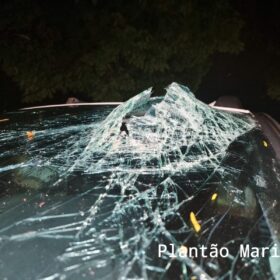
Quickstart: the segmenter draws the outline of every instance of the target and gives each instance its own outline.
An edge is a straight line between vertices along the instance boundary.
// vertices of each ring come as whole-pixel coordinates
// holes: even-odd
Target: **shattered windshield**
[[[279,195],[279,165],[268,142],[251,116],[225,112],[212,108],[196,99],[187,87],[172,83],[162,98],[152,98],[150,88],[117,107],[106,106],[83,109],[79,107],[7,114],[8,121],[1,124],[0,145],[0,273],[1,279],[16,279],[20,273],[22,279],[216,279],[276,279],[279,274],[279,236],[277,230],[279,224],[273,215]]]

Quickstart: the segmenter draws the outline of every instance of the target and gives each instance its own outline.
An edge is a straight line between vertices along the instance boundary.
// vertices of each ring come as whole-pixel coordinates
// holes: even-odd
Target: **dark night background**
[[[227,0],[177,0],[156,1],[139,0],[131,1],[119,0],[115,1],[87,0],[47,0],[43,1],[33,0],[1,0],[0,13],[0,92],[1,96],[0,111],[12,110],[28,105],[38,105],[64,102],[68,96],[75,96],[85,101],[122,101],[153,85],[156,94],[160,94],[162,88],[174,81],[187,85],[203,101],[210,102],[222,95],[234,95],[240,98],[245,108],[255,111],[264,111],[279,120],[280,80],[280,36],[279,1],[275,0],[266,1],[248,0],[231,1]]]

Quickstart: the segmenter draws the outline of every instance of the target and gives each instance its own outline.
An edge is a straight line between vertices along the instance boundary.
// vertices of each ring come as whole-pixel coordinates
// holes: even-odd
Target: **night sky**
[[[30,0],[23,1],[11,0],[3,1],[0,22],[0,50],[1,66],[0,71],[1,111],[13,110],[27,105],[48,104],[64,102],[68,96],[75,96],[85,101],[123,101],[149,86],[156,86],[156,91],[174,81],[188,85],[202,101],[210,102],[223,95],[233,95],[239,97],[244,107],[254,111],[260,111],[268,113],[279,120],[280,80],[280,31],[279,4],[278,0],[264,1],[249,0],[227,1],[194,1],[178,1],[176,6],[170,1],[135,1],[90,1],[86,0],[50,1],[41,2]]]
[[[205,101],[210,102],[220,96],[225,95],[231,95],[239,97],[244,107],[256,112],[268,112],[278,120],[280,120],[280,105],[279,100],[272,99],[267,94],[267,87],[265,78],[268,69],[276,57],[267,53],[266,49],[269,44],[273,45],[280,51],[279,47],[280,39],[280,20],[278,15],[280,10],[279,1],[257,1],[249,0],[247,1],[234,1],[234,5],[241,15],[245,22],[241,35],[242,40],[246,44],[244,49],[239,55],[224,55],[218,54],[213,57],[213,66],[204,79],[198,91],[198,96]],[[280,66],[276,60],[276,66],[278,70]],[[280,70],[278,76],[280,81]]]

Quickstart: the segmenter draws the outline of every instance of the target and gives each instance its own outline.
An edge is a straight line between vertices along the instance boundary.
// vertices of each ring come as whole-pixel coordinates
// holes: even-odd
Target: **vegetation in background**
[[[240,17],[230,5],[228,0],[219,0],[205,1],[201,0],[131,1],[120,0],[114,1],[61,0],[57,1],[19,0],[8,0],[1,3],[0,32],[0,54],[1,70],[18,84],[23,93],[23,101],[32,103],[64,94],[68,92],[85,94],[93,101],[108,100],[124,100],[140,90],[154,85],[160,89],[173,81],[189,85],[195,91],[211,65],[211,58],[216,52],[237,54],[244,48],[240,38],[240,33],[243,23]]]

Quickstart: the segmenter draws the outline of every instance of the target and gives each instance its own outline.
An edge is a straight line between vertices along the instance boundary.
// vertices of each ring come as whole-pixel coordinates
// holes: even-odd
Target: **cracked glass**
[[[280,273],[279,260],[274,255],[279,251],[279,222],[277,214],[279,197],[279,164],[267,140],[251,115],[229,113],[211,107],[196,99],[187,87],[172,83],[163,97],[151,97],[152,90],[148,89],[118,106],[74,107],[16,112],[5,114],[6,121],[0,124],[0,249],[0,279],[17,279],[18,275],[23,279],[243,279],[277,279]],[[240,256],[240,249],[249,244],[253,248],[267,248],[262,255]],[[189,255],[191,248],[198,251],[197,255]],[[218,247],[218,256],[209,255]],[[226,248],[229,253],[224,255],[221,249]],[[123,122],[127,131],[120,131]],[[203,255],[201,248],[206,248]]]

